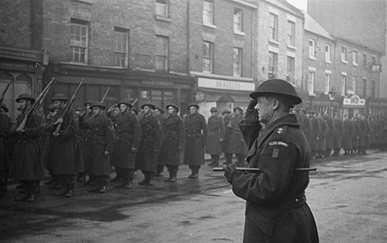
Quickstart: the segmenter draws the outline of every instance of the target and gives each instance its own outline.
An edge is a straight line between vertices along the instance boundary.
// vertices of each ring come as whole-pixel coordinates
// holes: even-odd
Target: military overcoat
[[[10,169],[10,178],[11,178],[17,181],[24,181],[39,180],[43,179],[44,174],[43,165],[41,157],[42,156],[41,145],[41,140],[43,133],[43,117],[40,113],[33,111],[29,116],[26,123],[24,128],[25,132],[20,133],[16,133],[16,143],[13,156],[12,163]],[[19,114],[16,120],[16,129],[23,120],[26,114]]]
[[[89,118],[85,122],[83,117],[80,117],[80,128],[85,130],[84,139],[84,157],[85,171],[91,175],[110,175],[110,165],[109,156],[104,154],[106,150],[110,155],[113,149],[115,136],[114,134],[113,125],[110,119],[104,114],[100,114],[95,117]]]
[[[11,121],[9,117],[4,113],[0,110],[0,171],[4,171],[9,169],[10,167],[10,159],[6,141],[8,136],[8,133],[10,129],[11,125]]]
[[[311,152],[305,136],[302,131],[295,115],[289,114],[278,119],[261,130],[258,137],[253,143],[246,141],[249,145],[250,150],[247,159],[250,168],[260,168],[260,173],[247,173],[240,171],[236,172],[231,181],[233,193],[246,201],[244,243],[250,243],[261,242],[264,238],[271,242],[279,242],[283,243],[292,242],[314,243],[318,241],[318,235],[315,221],[306,201],[304,193],[309,183],[309,172],[295,172],[294,168],[309,168]],[[245,132],[254,133],[246,129],[241,129]],[[260,130],[260,125],[255,127]]]
[[[157,118],[150,114],[151,115],[145,115],[141,117],[139,121],[141,129],[141,138],[138,151],[136,157],[135,164],[136,162],[136,169],[146,171],[155,171],[156,169],[157,156],[160,148],[161,138],[162,140],[161,130]]]
[[[319,141],[321,134],[321,128],[319,120],[315,117],[311,117],[310,119],[312,124],[312,129],[310,142],[311,152],[318,151],[319,146]]]
[[[204,147],[207,142],[207,136],[208,130],[206,122],[204,116],[198,113],[193,114],[189,114],[185,117],[184,122],[186,137],[185,143],[184,158],[184,164],[196,166],[203,165],[204,163]]]
[[[233,114],[229,123],[230,124],[226,124],[230,129],[230,139],[229,144],[227,148],[226,153],[237,154],[242,154],[246,155],[247,151],[247,147],[245,144],[242,133],[239,127],[239,123],[243,120],[244,116],[243,114],[238,114],[240,115]]]
[[[221,140],[224,140],[225,132],[225,127],[222,118],[216,115],[215,115],[208,118],[208,136],[207,140],[206,153],[212,155],[219,155],[222,153]]]
[[[141,136],[141,129],[137,117],[129,111],[119,114],[116,118],[116,128],[115,133],[116,139],[115,139],[113,151],[111,155],[111,165],[119,168],[128,169],[135,169],[135,160],[136,152],[132,152],[132,148],[138,148]]]
[[[347,119],[343,122],[344,129],[344,133],[342,141],[342,148],[346,150],[348,149],[352,149],[352,139],[354,132],[354,127],[351,121]]]
[[[180,153],[184,146],[185,130],[183,120],[176,114],[167,116],[169,117],[164,121],[162,130],[164,138],[162,141],[158,157],[157,165],[163,165],[180,166]]]
[[[333,141],[335,132],[335,128],[333,119],[329,116],[328,115],[324,115],[323,118],[326,122],[328,126],[328,129],[326,139],[326,149],[329,150],[333,149]]]
[[[52,162],[52,169],[54,174],[61,175],[72,175],[78,172],[84,171],[83,155],[76,135],[77,135],[79,127],[74,118],[74,114],[72,109],[65,114],[63,118],[63,122],[59,130],[59,136],[53,136],[54,131],[55,131],[58,124],[54,125],[50,133],[51,134],[51,138],[49,142],[49,149],[47,159]]]
[[[321,117],[316,118],[318,119],[320,126],[321,130],[318,142],[318,151],[325,151],[326,149],[326,141],[329,130],[328,124],[327,124],[326,120]]]
[[[333,136],[333,148],[339,149],[338,148],[342,149],[342,140],[344,132],[344,130],[343,121],[339,118],[334,118],[334,122],[335,132]]]

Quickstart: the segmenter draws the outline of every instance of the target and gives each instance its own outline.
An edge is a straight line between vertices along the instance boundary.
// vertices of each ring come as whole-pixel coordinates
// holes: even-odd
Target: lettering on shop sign
[[[34,70],[34,66],[32,65],[27,64],[23,63],[6,62],[0,62],[0,67],[6,69],[23,70]]]
[[[143,80],[145,81],[140,82],[145,85],[160,86],[173,86],[174,84],[173,82],[159,81],[153,81]]]
[[[198,85],[199,87],[216,89],[227,90],[249,91],[253,91],[255,88],[255,84],[252,82],[247,82],[231,81],[215,79],[203,78],[198,78]]]

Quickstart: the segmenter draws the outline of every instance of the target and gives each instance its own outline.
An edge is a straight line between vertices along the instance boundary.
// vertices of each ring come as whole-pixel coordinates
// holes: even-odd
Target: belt
[[[281,203],[285,208],[290,208],[288,209],[296,208],[301,206],[306,202],[306,198],[304,193],[302,193],[297,195],[296,195],[285,199],[285,201]]]

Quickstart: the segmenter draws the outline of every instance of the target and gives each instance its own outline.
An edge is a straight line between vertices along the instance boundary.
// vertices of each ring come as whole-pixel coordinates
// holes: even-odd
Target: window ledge
[[[172,22],[172,19],[170,17],[159,15],[155,15],[155,19],[158,20],[166,22],[170,22],[168,23]]]
[[[287,46],[289,49],[296,50],[296,46],[290,45],[288,44]]]
[[[216,25],[215,25],[208,23],[203,23],[203,25],[210,28],[217,29]]]
[[[317,58],[312,56],[309,56],[309,59],[312,60],[317,60]]]
[[[347,61],[342,59],[341,62],[342,60],[342,62],[347,64],[349,62]]]
[[[245,33],[238,30],[234,30],[234,34],[238,35],[245,36]]]
[[[331,64],[332,64],[332,61],[326,60],[326,63]]]
[[[73,0],[71,1],[77,2],[89,4],[92,4],[92,0]]]
[[[351,63],[355,66],[358,66],[358,63]]]
[[[278,45],[280,44],[277,40],[271,39],[269,39],[269,42],[273,44]]]

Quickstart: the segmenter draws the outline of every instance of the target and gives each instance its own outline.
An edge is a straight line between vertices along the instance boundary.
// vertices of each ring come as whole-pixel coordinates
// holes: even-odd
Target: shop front
[[[48,62],[48,55],[43,51],[0,46],[0,92],[2,92],[10,80],[13,79],[13,81],[9,87],[7,92],[5,95],[3,102],[9,109],[8,115],[13,119],[15,119],[19,113],[17,110],[17,105],[15,101],[19,94],[24,93],[32,94],[35,98],[39,94],[42,89],[42,75]]]
[[[371,97],[366,100],[367,113],[367,117],[382,116],[386,117],[387,115],[387,99],[383,98],[379,98]]]
[[[179,106],[184,107],[194,100],[194,78],[188,76],[144,71],[130,71],[126,69],[122,69],[106,67],[88,66],[84,66],[67,63],[58,63],[55,67],[55,71],[52,75],[57,75],[57,80],[50,92],[51,97],[55,93],[63,93],[71,97],[79,83],[84,77],[84,82],[78,94],[73,106],[74,108],[81,106],[87,101],[101,101],[106,93],[105,103],[109,107],[119,102],[119,101],[128,99],[133,103],[135,108],[139,110],[142,104],[152,102],[157,106],[165,109],[165,105],[172,102]]]
[[[206,117],[207,120],[210,115],[210,109],[215,106],[218,110],[220,115],[223,110],[228,110],[232,111],[236,107],[240,107],[244,110],[246,109],[251,99],[248,95],[255,90],[255,84],[252,79],[243,79],[243,81],[239,81],[238,79],[230,80],[226,79],[203,77],[197,77],[197,91],[195,97],[199,105],[200,109],[200,113]]]
[[[309,110],[313,110],[317,113],[323,114],[325,113],[329,114],[329,116],[333,118],[335,114],[343,115],[342,114],[342,108],[341,110],[342,104],[341,106],[342,99],[341,97],[337,97],[333,95],[319,94],[320,95],[313,96],[309,96]]]
[[[343,116],[353,117],[357,115],[365,115],[366,113],[366,101],[365,99],[361,99],[358,95],[350,95],[352,96],[344,97],[343,102]]]

